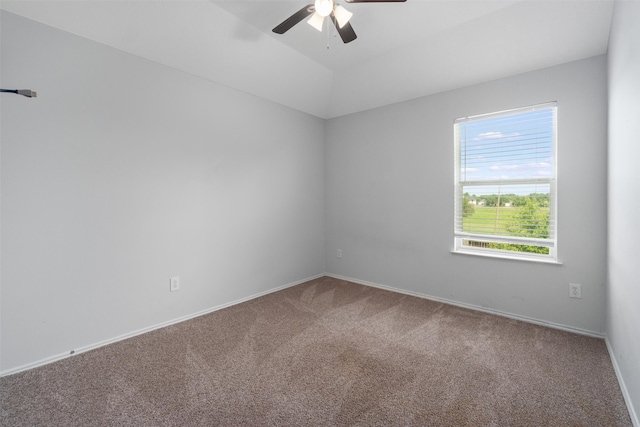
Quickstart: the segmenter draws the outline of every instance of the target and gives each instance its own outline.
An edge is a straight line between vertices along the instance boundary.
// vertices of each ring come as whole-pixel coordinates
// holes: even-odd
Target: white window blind
[[[508,254],[512,256],[527,258],[535,257],[556,258],[556,139],[557,107],[555,102],[490,114],[457,119],[454,124],[455,144],[455,250]]]

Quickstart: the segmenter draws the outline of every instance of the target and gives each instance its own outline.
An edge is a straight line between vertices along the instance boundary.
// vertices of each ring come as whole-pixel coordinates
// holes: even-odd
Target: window
[[[541,105],[482,115],[457,119],[454,125],[455,153],[455,208],[454,251],[523,259],[556,261],[556,129],[557,107],[555,102]]]

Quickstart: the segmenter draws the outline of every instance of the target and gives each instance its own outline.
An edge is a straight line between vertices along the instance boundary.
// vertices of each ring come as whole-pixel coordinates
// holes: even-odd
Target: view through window
[[[557,107],[555,102],[496,113],[457,119],[454,124],[455,144],[455,251],[511,256],[526,259],[556,259],[556,127]]]

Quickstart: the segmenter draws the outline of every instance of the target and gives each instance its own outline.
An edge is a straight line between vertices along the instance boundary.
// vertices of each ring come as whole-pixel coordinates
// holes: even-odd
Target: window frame
[[[560,264],[557,251],[558,233],[557,211],[558,201],[557,183],[558,179],[558,160],[557,156],[558,136],[558,105],[556,101],[495,112],[459,118],[454,120],[454,245],[452,253],[484,256],[489,257],[553,263]],[[460,132],[460,125],[464,123],[511,116],[518,114],[547,109],[552,110],[551,153],[553,157],[551,168],[552,174],[550,178],[506,179],[508,180],[483,180],[461,181],[461,174],[462,163],[461,159],[462,139]],[[524,185],[539,184],[549,185],[549,225],[551,237],[546,239],[472,233],[464,232],[462,220],[463,216],[465,186],[514,185]],[[464,244],[464,240],[472,240],[476,242],[518,244],[522,244],[549,248],[549,253],[545,254],[522,252],[511,250],[469,246]]]

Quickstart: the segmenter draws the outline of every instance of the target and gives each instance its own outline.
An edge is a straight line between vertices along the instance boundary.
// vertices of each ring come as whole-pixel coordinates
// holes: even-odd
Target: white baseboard
[[[617,378],[633,425],[635,427],[640,427],[640,420],[629,395],[627,387],[621,372],[619,368],[615,354],[607,336],[605,336],[605,341],[608,352]]]
[[[162,328],[186,321],[213,312],[276,292],[291,287],[301,284],[305,282],[325,276],[324,273],[284,285],[227,303],[216,306],[194,313],[144,328],[112,338],[92,344],[76,349],[72,352],[67,352],[49,357],[0,372],[0,377],[7,376],[48,364],[92,350],[120,341]]]
[[[496,315],[552,328],[579,334],[603,339],[605,335],[602,333],[583,329],[561,324],[546,321],[511,313],[448,299],[396,288],[389,286],[347,277],[342,276],[330,273],[325,273],[326,276],[359,284],[413,296],[434,301],[469,309]]]

